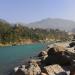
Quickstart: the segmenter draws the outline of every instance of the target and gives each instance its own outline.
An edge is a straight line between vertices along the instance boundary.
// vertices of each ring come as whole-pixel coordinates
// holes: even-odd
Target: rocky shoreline
[[[47,46],[49,47],[45,50],[40,52],[37,56],[39,58],[35,59],[32,59],[30,60],[25,64],[15,67],[11,73],[8,75],[74,75],[75,73],[75,50],[74,45],[72,48],[71,45],[73,43],[68,43],[70,42],[66,43],[55,43]]]

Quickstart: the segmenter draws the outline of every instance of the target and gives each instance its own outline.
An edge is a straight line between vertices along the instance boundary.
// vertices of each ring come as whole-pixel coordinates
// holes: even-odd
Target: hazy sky
[[[10,22],[26,22],[24,23],[36,21],[47,18],[62,18],[66,19],[73,20],[75,21],[75,0],[0,0],[0,18],[4,19]]]

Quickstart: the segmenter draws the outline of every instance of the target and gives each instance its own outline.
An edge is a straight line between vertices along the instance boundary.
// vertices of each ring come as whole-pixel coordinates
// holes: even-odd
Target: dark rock
[[[55,46],[51,48],[48,50],[48,55],[53,55],[57,52],[59,52],[63,53],[65,50],[66,49],[62,46]]]
[[[74,47],[75,46],[75,42],[71,42],[69,45],[70,47]]]
[[[14,75],[25,75],[25,73],[20,69],[18,69],[17,73],[16,71]]]
[[[8,74],[10,75],[25,75],[24,71],[23,71],[20,69],[19,69],[16,71],[13,70],[13,71]]]
[[[38,57],[42,57],[47,55],[47,52],[45,51],[41,51],[38,55]]]
[[[60,52],[59,54],[57,53],[58,54],[48,56],[43,62],[45,65],[46,66],[47,65],[58,64],[63,66],[67,66],[71,65],[71,63],[70,59],[65,56],[60,55]]]
[[[75,75],[75,66],[72,66],[70,70],[70,75]]]
[[[48,56],[47,51],[41,51],[38,55],[38,56],[41,60],[41,61],[45,60]]]
[[[63,52],[62,48],[58,47],[60,48],[56,47],[52,47],[54,48],[50,48],[50,50],[48,52],[48,57],[44,60],[42,62],[45,66],[54,64],[58,64],[63,66],[67,66],[71,65],[71,59],[66,56],[64,50]]]

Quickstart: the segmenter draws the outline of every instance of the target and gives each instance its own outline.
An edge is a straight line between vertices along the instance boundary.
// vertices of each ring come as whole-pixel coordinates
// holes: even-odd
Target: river
[[[0,48],[0,75],[7,75],[7,72],[13,68],[14,67],[23,63],[27,60],[28,60],[29,57],[33,57],[38,54],[41,50],[43,50],[47,47],[46,44],[40,43],[36,43],[34,44],[25,45],[15,46],[1,47]]]

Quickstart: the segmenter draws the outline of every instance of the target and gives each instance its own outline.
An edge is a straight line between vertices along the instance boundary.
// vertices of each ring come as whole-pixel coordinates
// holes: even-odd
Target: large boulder
[[[60,66],[56,64],[54,65],[52,65],[44,67],[44,72],[48,75],[67,75],[63,68]]]
[[[15,67],[12,72],[11,71],[9,75],[25,75],[26,71],[27,71],[25,67],[25,65],[20,65],[22,66]]]
[[[31,60],[29,63],[28,67],[27,68],[27,75],[39,75],[41,73],[41,69],[40,69],[39,65],[38,65],[36,60]]]
[[[39,65],[38,65],[36,60],[30,60],[25,67],[24,65],[18,68],[15,68],[15,73],[12,75],[39,75],[41,73],[41,69],[40,69]]]
[[[65,53],[65,48],[64,48],[60,46],[56,46],[51,48],[48,50],[48,57],[44,60],[41,62],[45,64],[45,66],[51,65],[54,64],[58,64],[64,66],[72,65],[71,64],[71,59],[66,56]]]
[[[55,54],[53,53],[60,52],[64,52],[65,50],[66,49],[62,46],[59,46],[57,45],[53,47],[48,50],[48,55]]]
[[[21,69],[19,69],[13,74],[16,75],[27,75],[24,73],[26,72]]]
[[[71,59],[67,57],[64,55],[63,56],[60,52],[58,53],[57,53],[53,55],[48,56],[44,61],[41,62],[45,64],[45,66],[46,66],[54,64],[58,64],[64,66],[70,66],[71,64]]]

